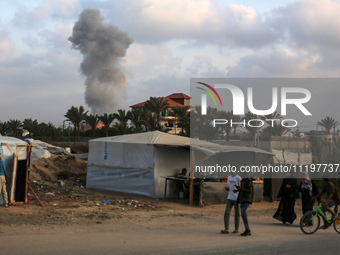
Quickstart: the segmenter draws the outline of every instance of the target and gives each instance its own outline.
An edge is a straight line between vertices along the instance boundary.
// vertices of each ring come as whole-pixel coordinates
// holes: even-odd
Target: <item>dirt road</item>
[[[339,254],[339,248],[338,241],[340,236],[332,229],[320,231],[311,236],[303,235],[298,226],[298,220],[291,226],[286,226],[271,217],[278,203],[264,203],[254,204],[249,210],[249,218],[253,235],[249,237],[243,237],[233,234],[224,235],[219,233],[223,226],[223,219],[224,205],[209,206],[202,208],[168,202],[162,202],[167,209],[158,211],[133,211],[127,212],[118,218],[94,222],[80,222],[60,225],[53,223],[39,224],[1,225],[0,230],[1,241],[0,246],[1,254],[134,254],[227,254],[286,254],[322,254],[326,249],[328,254]],[[298,219],[301,215],[297,205]],[[240,230],[243,230],[242,220]]]

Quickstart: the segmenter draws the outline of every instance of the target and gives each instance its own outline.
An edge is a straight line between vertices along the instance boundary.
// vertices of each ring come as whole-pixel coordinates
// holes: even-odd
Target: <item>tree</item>
[[[254,146],[256,147],[257,145],[256,141],[259,129],[261,128],[257,126],[259,126],[261,122],[259,119],[260,119],[258,115],[251,113],[253,112],[248,111],[242,119],[245,120],[246,120],[247,123],[246,123],[245,127],[251,136],[251,137],[254,142]],[[252,126],[248,125],[250,120],[252,120],[250,123],[251,125]]]
[[[4,136],[8,134],[7,133],[9,132],[9,126],[8,122],[4,121],[6,122],[1,122],[0,120],[0,134]]]
[[[331,129],[336,127],[339,123],[338,121],[335,121],[335,119],[331,117],[327,117],[329,116],[326,117],[317,123],[318,125],[323,127],[325,129],[326,133],[326,134],[330,134],[330,131]]]
[[[167,100],[163,97],[158,98],[154,97],[150,97],[150,98],[145,105],[151,112],[155,113],[156,121],[157,121],[157,125],[156,129],[161,130],[161,126],[160,121],[162,111],[164,111],[169,105],[168,100]]]
[[[49,122],[46,126],[45,130],[48,136],[50,137],[51,141],[60,141],[63,136],[64,136],[65,132],[63,129],[64,128],[58,127],[58,128],[54,126],[50,123]]]
[[[118,113],[114,113],[113,115],[114,119],[116,119],[120,122],[126,124],[127,124],[131,117],[131,112],[129,111],[126,112],[125,110],[121,109],[120,110],[119,108]]]
[[[139,108],[134,108],[131,112],[130,119],[132,126],[133,124],[133,129],[134,133],[140,133],[142,128],[141,119],[142,121],[142,108],[138,107]]]
[[[234,116],[233,111],[231,111],[232,115],[233,126],[234,132],[233,130],[234,136],[235,138],[236,134],[237,128],[240,124],[233,124],[235,123],[239,123],[241,120],[242,119],[240,115],[235,115]]]
[[[115,123],[113,127],[115,133],[118,135],[130,134],[132,129],[131,126],[130,128],[126,122],[117,122],[119,123]]]
[[[109,114],[105,113],[104,114],[103,116],[99,116],[100,121],[104,124],[104,127],[103,128],[105,132],[107,138],[108,136],[108,131],[112,122],[113,122],[115,118],[114,118],[113,114]]]
[[[19,131],[20,131],[20,127],[22,127],[22,122],[19,120],[17,120],[11,119],[8,123],[9,130],[13,136],[18,137]]]
[[[33,137],[32,136],[33,125],[33,121],[32,118],[28,118],[30,119],[24,119],[23,124],[23,128],[29,132],[29,138]]]
[[[190,135],[190,116],[189,107],[187,106],[181,107],[183,106],[175,106],[172,110],[170,114],[172,116],[174,116],[178,118],[178,126],[182,128],[182,129],[181,133],[189,137]]]
[[[86,116],[84,117],[86,118],[84,118],[87,124],[89,124],[92,130],[92,138],[96,137],[95,136],[95,131],[99,122],[99,120],[98,115],[91,114]]]
[[[74,128],[74,131],[76,136],[76,140],[79,140],[80,125],[84,119],[88,112],[87,110],[86,112],[83,106],[80,106],[79,108],[72,106],[67,112],[64,116],[65,117],[66,117],[68,121],[69,121],[73,124]]]
[[[148,130],[153,131],[155,131],[157,127],[157,119],[155,113],[150,112],[150,111],[145,108],[142,111],[142,115],[140,120],[140,124],[145,126],[145,130],[148,131]]]
[[[220,119],[224,119],[228,121],[228,123],[222,125],[222,131],[225,131],[226,135],[226,141],[229,141],[230,137],[231,129],[230,123],[233,117],[232,111],[227,111],[229,112],[224,111],[220,111],[218,114],[218,116]]]
[[[271,114],[263,116],[262,119],[262,120],[266,121],[266,122],[269,126],[269,135],[271,140],[271,136],[276,135],[278,135],[274,133],[274,129],[278,130],[283,132],[285,130],[283,129],[279,130],[278,125],[279,126],[283,127],[282,126],[277,124],[274,120],[278,120],[282,119],[282,116],[275,111]],[[266,120],[267,118],[267,122]]]

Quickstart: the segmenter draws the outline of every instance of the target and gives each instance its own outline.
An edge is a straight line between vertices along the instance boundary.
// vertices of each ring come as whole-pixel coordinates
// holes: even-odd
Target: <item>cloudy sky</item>
[[[120,69],[126,76],[126,84],[113,96],[112,111],[146,100],[151,96],[165,96],[175,92],[190,93],[190,77],[243,77],[340,78],[340,17],[340,2],[328,0],[310,0],[304,1],[282,0],[275,1],[255,0],[168,0],[164,1],[150,0],[104,0],[100,1],[90,0],[1,0],[0,5],[0,86],[1,90],[0,109],[0,120],[34,118],[41,122],[50,122],[57,126],[62,125],[66,111],[73,105],[78,106],[83,105],[88,111],[92,109],[85,100],[85,85],[86,75],[82,74],[80,67],[84,56],[72,44],[68,39],[72,34],[73,26],[85,8],[99,9],[103,23],[111,23],[130,38],[126,51],[117,60]],[[339,91],[334,89],[329,92],[328,108],[339,108],[339,101],[335,95]],[[314,119],[304,123],[304,128],[315,128],[315,121],[325,117],[325,111],[313,114]],[[340,115],[334,111],[333,117],[340,121]]]

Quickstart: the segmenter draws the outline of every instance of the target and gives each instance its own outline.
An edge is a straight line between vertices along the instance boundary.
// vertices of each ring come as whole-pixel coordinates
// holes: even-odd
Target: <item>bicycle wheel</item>
[[[335,231],[340,234],[340,214],[339,212],[338,217],[333,224]]]
[[[302,217],[300,221],[300,227],[303,233],[307,234],[311,234],[315,233],[318,229],[320,225],[320,218],[318,214],[317,215],[315,211],[308,211],[310,212],[306,212]]]

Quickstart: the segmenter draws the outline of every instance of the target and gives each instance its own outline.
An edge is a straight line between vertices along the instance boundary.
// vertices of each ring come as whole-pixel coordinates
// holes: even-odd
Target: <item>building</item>
[[[187,106],[190,107],[190,97],[187,95],[183,93],[174,93],[170,95],[169,95],[163,98],[168,101],[166,102],[170,105],[161,113],[161,125],[168,129],[170,129],[169,133],[176,134],[180,132],[181,130],[182,129],[177,126],[178,122],[178,118],[171,116],[171,111],[174,107],[178,106],[183,107]],[[135,108],[142,107],[148,102],[146,101],[133,105],[131,105],[130,108]]]

